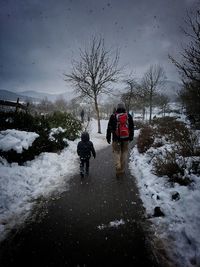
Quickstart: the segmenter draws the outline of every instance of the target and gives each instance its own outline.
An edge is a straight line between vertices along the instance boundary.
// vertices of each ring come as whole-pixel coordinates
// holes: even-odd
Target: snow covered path
[[[134,181],[129,175],[128,170],[126,175],[123,179],[117,180],[114,171],[112,157],[111,146],[99,151],[95,160],[91,159],[91,171],[90,176],[81,181],[79,175],[74,176],[70,183],[70,189],[62,193],[59,198],[52,198],[47,201],[43,201],[41,207],[35,211],[34,220],[26,224],[24,228],[17,233],[11,238],[2,243],[0,249],[2,253],[0,259],[0,266],[16,266],[16,264],[30,266],[145,266],[157,266],[151,262],[147,248],[146,234],[143,228],[144,224],[143,209]]]

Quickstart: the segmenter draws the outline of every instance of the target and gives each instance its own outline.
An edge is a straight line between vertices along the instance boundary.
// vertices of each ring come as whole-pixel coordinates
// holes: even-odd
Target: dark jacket
[[[81,136],[81,140],[78,144],[77,147],[77,153],[81,159],[89,159],[91,156],[91,152],[94,158],[96,157],[96,153],[92,142],[90,140],[89,134],[87,132],[83,132]]]
[[[122,113],[127,112],[123,109],[117,109],[117,111],[111,115],[108,124],[106,138],[108,143],[110,143],[111,139],[111,133],[112,135],[112,139],[115,143],[115,141],[120,141],[120,140],[116,135],[115,131],[116,131],[117,124],[116,113],[120,113]],[[123,139],[125,141],[132,141],[134,136],[134,124],[132,116],[128,113],[128,117],[129,133],[129,138]]]

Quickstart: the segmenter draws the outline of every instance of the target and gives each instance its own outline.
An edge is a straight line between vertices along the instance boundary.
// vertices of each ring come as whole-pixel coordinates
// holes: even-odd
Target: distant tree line
[[[125,79],[124,81],[127,86],[126,88],[126,92],[122,94],[121,99],[125,104],[128,112],[133,106],[135,110],[136,109],[141,109],[143,112],[143,120],[145,115],[145,109],[149,107],[149,124],[152,120],[152,110],[153,106],[159,106],[163,109],[163,114],[165,114],[165,110],[169,102],[169,98],[165,95],[160,92],[165,82],[166,77],[164,70],[161,66],[157,65],[151,65],[144,75],[140,83],[137,82],[136,79],[132,78]]]

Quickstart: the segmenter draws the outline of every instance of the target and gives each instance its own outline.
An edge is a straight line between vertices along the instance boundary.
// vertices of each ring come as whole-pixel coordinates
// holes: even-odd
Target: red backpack
[[[129,134],[128,119],[128,114],[126,113],[116,113],[117,126],[116,127],[116,132],[115,132],[118,138],[120,139],[124,139],[129,138]]]

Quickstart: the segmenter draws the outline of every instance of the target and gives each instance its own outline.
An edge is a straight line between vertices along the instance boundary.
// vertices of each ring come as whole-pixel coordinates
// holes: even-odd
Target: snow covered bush
[[[31,125],[33,122],[33,118],[31,115],[30,117],[24,112],[10,112],[12,111],[6,112],[0,111],[0,130],[14,129],[18,129],[19,128],[21,130],[26,127],[29,123],[28,117],[30,119],[31,117]],[[26,116],[27,118],[27,123],[25,126],[24,119]],[[22,125],[23,123],[23,127]]]
[[[163,137],[164,135],[167,139],[168,138],[174,142],[180,141],[180,139],[185,138],[188,134],[188,130],[185,126],[185,124],[181,121],[177,121],[175,117],[169,117],[168,116],[161,118],[157,118],[153,120],[153,127],[155,132],[158,137]]]
[[[166,176],[168,177],[170,182],[175,183],[186,186],[190,184],[192,182],[188,175],[187,174],[187,167],[185,163],[184,159],[180,161],[177,160],[179,156],[177,152],[177,151],[172,149],[171,151],[166,150],[164,157],[163,155],[159,155],[154,158],[153,163],[153,170],[154,174],[155,174],[162,177],[162,176]]]
[[[188,156],[196,156],[200,155],[199,153],[198,144],[198,136],[195,131],[190,129],[183,121],[179,121],[175,119],[177,118],[171,117],[163,117],[165,118],[161,118],[154,120],[154,124],[153,126],[155,134],[158,138],[162,138],[163,137],[171,143],[175,144],[177,146],[178,154],[179,154],[185,157]]]
[[[61,128],[65,129],[65,138],[66,138],[73,141],[77,138],[78,138],[82,127],[81,125],[81,121],[78,120],[72,116],[72,114],[64,112],[57,111],[52,114],[47,116],[47,120],[50,126],[50,128],[54,128],[63,127]]]
[[[136,130],[140,129],[145,126],[146,123],[144,121],[140,120],[134,120],[134,129]]]
[[[154,141],[154,137],[153,128],[151,126],[147,125],[146,125],[142,128],[141,128],[137,141],[137,147],[139,152],[142,153],[146,152],[152,145]]]
[[[38,155],[43,152],[57,152],[61,150],[68,145],[67,140],[75,140],[79,135],[81,127],[81,123],[77,119],[72,117],[70,114],[58,112],[47,116],[32,115],[28,113],[22,112],[11,112],[7,113],[2,111],[0,130],[12,129],[21,131],[32,132],[38,134],[38,138],[26,150],[24,147],[20,153],[12,149],[5,151],[0,148],[0,156],[6,159],[9,163],[14,162],[21,164],[28,160],[32,160]]]
[[[168,177],[169,181],[173,183],[177,183],[184,186],[189,185],[192,181],[192,173],[200,175],[199,168],[200,170],[200,165],[198,159],[200,159],[199,139],[197,133],[190,129],[183,121],[179,121],[173,117],[166,117],[162,118],[158,118],[154,119],[152,126],[148,125],[144,126],[140,131],[137,142],[137,148],[139,153],[145,153],[149,156],[149,161],[152,165],[152,171],[155,175],[160,176],[164,176]]]
[[[34,116],[28,113],[22,111],[20,112],[0,112],[0,119],[1,117],[0,124],[0,130],[13,129],[30,132],[36,132],[39,134],[45,131],[48,131],[49,127],[48,123],[43,116],[34,115],[36,116]]]

